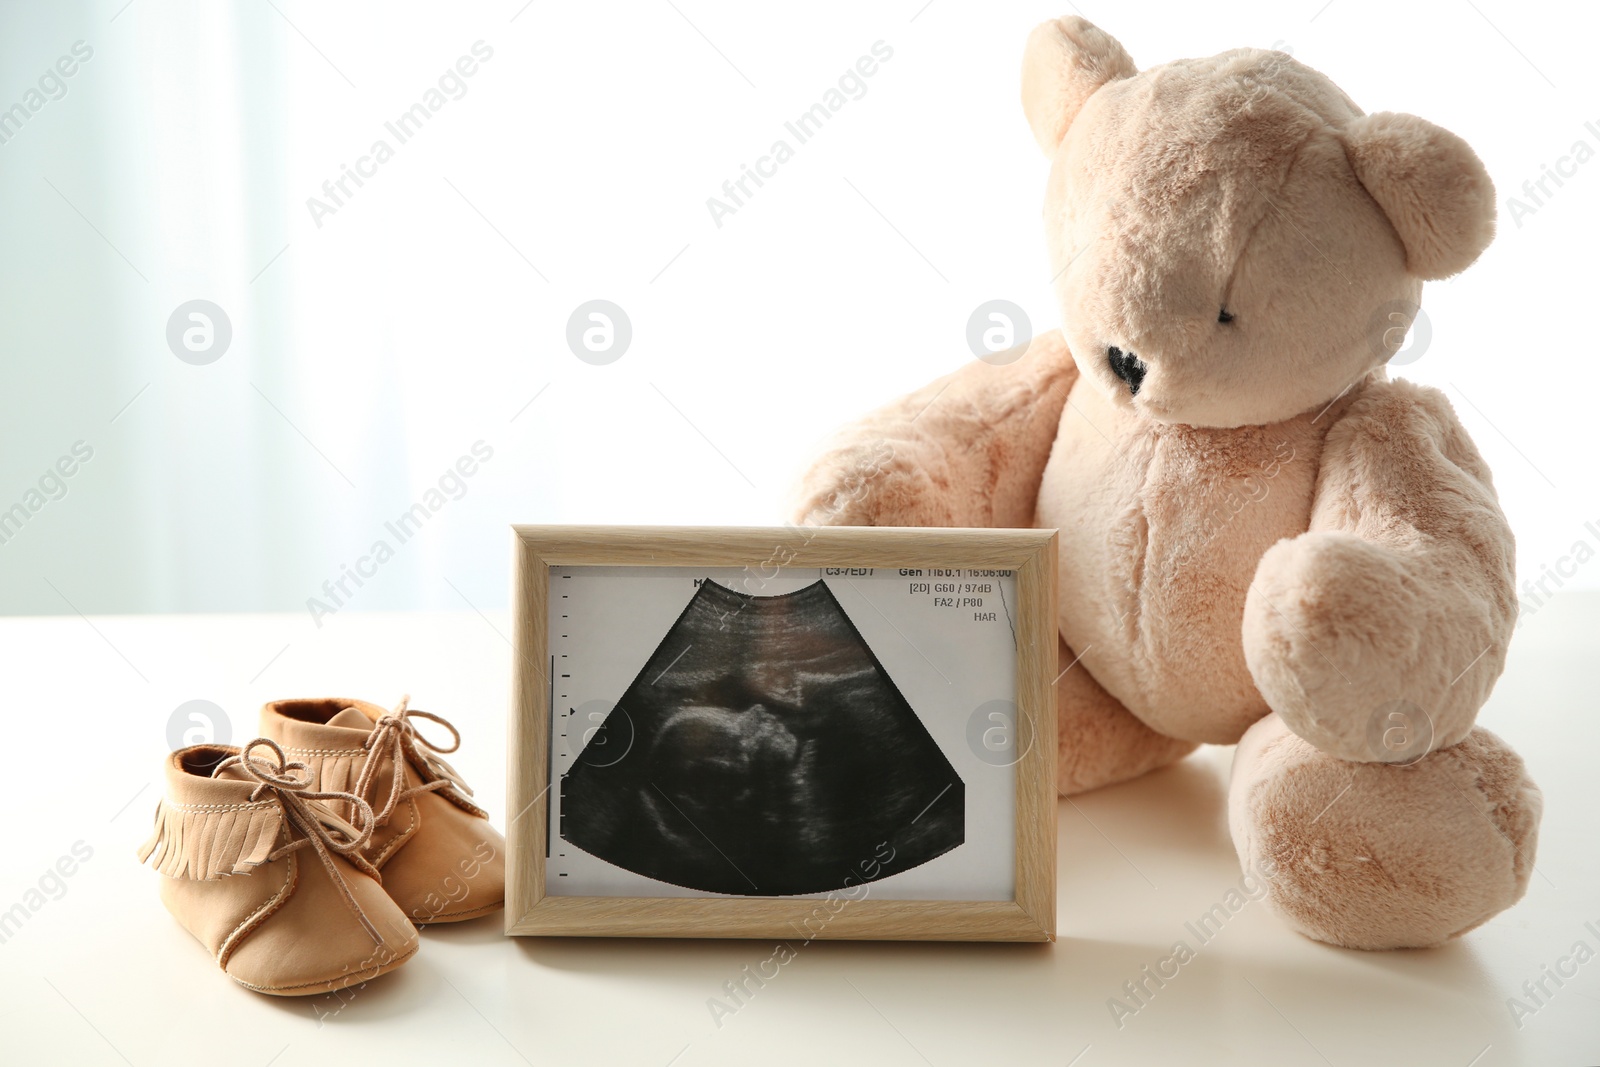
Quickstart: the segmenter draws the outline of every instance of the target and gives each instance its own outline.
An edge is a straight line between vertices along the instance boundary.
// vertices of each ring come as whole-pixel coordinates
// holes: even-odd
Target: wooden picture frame
[[[548,526],[514,525],[514,667],[509,721],[507,935],[521,935],[1011,941],[1049,941],[1055,939],[1056,727],[1053,681],[1057,665],[1056,534],[1051,530],[802,527],[744,528]],[[1011,624],[1015,654],[1015,749],[1009,767],[1014,767],[1014,855],[1010,899],[883,899],[878,880],[857,882],[865,891],[804,895],[562,895],[547,888],[547,863],[552,841],[562,846],[566,831],[552,829],[552,802],[568,803],[566,773],[552,798],[553,704],[560,701],[551,630],[552,576],[618,574],[577,568],[663,568],[743,568],[744,573],[800,578],[838,568],[860,569],[882,580],[906,571],[947,574],[967,570],[1010,572],[1015,595],[999,625]],[[893,596],[913,597],[910,581]]]

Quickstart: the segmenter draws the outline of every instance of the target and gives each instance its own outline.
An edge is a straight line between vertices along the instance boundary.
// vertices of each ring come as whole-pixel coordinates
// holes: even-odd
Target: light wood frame
[[[514,670],[508,729],[508,860],[506,934],[525,935],[1008,941],[1055,940],[1056,867],[1056,718],[1053,685],[1057,654],[1055,530],[815,527],[627,527],[514,525]],[[816,922],[819,898],[657,898],[548,895],[545,890],[545,841],[548,819],[550,717],[548,603],[551,566],[754,566],[770,577],[773,567],[947,567],[1013,570],[1016,588],[1018,745],[1032,727],[1032,741],[1016,764],[1015,891],[1012,901],[877,900],[868,893]]]

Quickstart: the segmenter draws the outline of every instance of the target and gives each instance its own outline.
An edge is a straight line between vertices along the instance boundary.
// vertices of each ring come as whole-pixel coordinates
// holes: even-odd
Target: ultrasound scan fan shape
[[[780,596],[747,596],[706,579],[562,780],[560,837],[617,867],[686,888],[715,893],[770,896],[823,892],[911,870],[963,844],[965,831],[965,785],[823,581]],[[623,758],[599,757],[613,723],[630,731],[632,743]],[[889,863],[867,863],[890,852]]]

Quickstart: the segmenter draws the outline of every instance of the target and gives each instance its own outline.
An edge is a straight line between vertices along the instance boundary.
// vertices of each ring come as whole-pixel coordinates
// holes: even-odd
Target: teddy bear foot
[[[1058,640],[1058,668],[1056,684],[1058,739],[1057,794],[1067,796],[1126,781],[1182,759],[1197,748],[1199,744],[1161,735],[1131,714],[1092,677],[1064,641]]]
[[[1476,726],[1463,741],[1409,764],[1353,763],[1325,754],[1295,734],[1274,713],[1253,725],[1238,744],[1230,787],[1228,822],[1244,870],[1258,874],[1268,887],[1267,900],[1294,928],[1314,939],[1349,948],[1376,949],[1434,946],[1474,928],[1519,900],[1532,871],[1542,800],[1516,753],[1494,734]]]

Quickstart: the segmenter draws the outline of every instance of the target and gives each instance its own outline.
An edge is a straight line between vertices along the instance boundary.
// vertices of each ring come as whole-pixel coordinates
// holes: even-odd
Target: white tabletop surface
[[[621,1064],[1041,1064],[1087,1066],[1145,1063],[1556,1065],[1600,1063],[1600,956],[1575,964],[1578,943],[1600,954],[1600,860],[1596,853],[1600,758],[1600,594],[1566,593],[1531,615],[1514,642],[1508,669],[1480,721],[1516,745],[1547,796],[1533,885],[1521,904],[1444,949],[1364,954],[1313,943],[1292,932],[1260,903],[1249,903],[1203,946],[1185,927],[1240,881],[1223,814],[1230,748],[1206,748],[1175,767],[1059,805],[1059,941],[1050,945],[812,943],[720,1026],[707,1005],[742,968],[768,959],[774,946],[759,942],[506,939],[499,916],[424,931],[421,953],[395,974],[339,996],[283,999],[254,995],[229,981],[158,903],[155,875],[132,853],[150,825],[170,713],[186,700],[209,699],[227,711],[234,742],[253,736],[258,704],[281,696],[346,695],[387,703],[409,690],[415,705],[451,717],[467,740],[455,763],[499,821],[503,814],[509,623],[503,613],[336,615],[317,629],[306,615],[0,619],[6,697],[0,911],[44,900],[0,945],[0,1064],[310,1064],[314,1063]],[[1182,938],[1196,955],[1120,1028],[1107,1003]],[[27,895],[75,844],[93,854],[46,896]],[[1542,978],[1550,994],[1535,1006],[1521,987]],[[1545,969],[1577,970],[1558,987]],[[1514,1019],[1508,997],[1535,1009]]]

